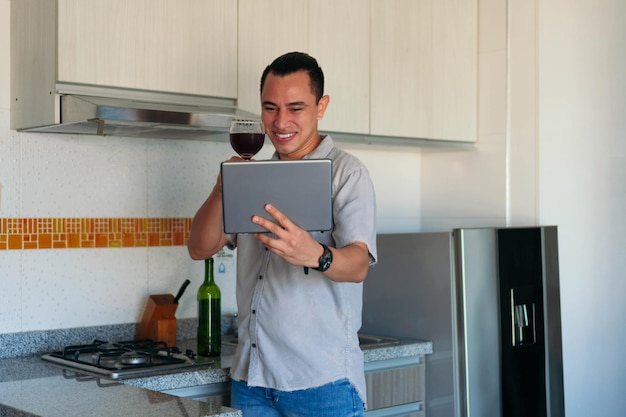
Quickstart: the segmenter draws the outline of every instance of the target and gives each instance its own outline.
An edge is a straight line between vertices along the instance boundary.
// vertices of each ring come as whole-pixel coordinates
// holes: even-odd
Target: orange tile
[[[108,235],[105,233],[96,233],[95,236],[95,247],[101,248],[105,248],[108,247]]]
[[[52,235],[50,234],[40,234],[38,237],[38,247],[41,249],[47,249],[52,248]]]
[[[23,242],[22,241],[22,235],[9,235],[8,238],[8,248],[11,249],[22,249]]]
[[[32,226],[32,219],[21,219],[21,226],[20,233],[31,233],[32,229],[31,224]]]
[[[81,232],[84,233],[93,233],[95,230],[94,219],[87,219],[83,218],[82,220],[81,218]]]
[[[134,234],[132,233],[123,233],[122,236],[122,243],[124,247],[133,247],[135,242]]]
[[[53,233],[54,227],[55,219],[47,218],[39,218],[37,219],[33,219],[34,232],[42,234],[43,233]]]
[[[81,247],[80,234],[78,233],[67,233],[67,247],[70,248],[79,248]]]
[[[173,245],[178,246],[184,245],[184,233],[182,232],[174,232],[172,238]]]
[[[121,230],[119,230],[123,233],[130,233],[134,232],[135,228],[135,220],[133,219],[125,218],[121,220]]]
[[[82,241],[80,242],[81,248],[94,248],[95,246],[95,241],[91,240],[85,240],[87,241]]]
[[[192,219],[188,218],[0,218],[0,250],[25,249],[75,248],[84,247],[132,247],[186,245],[189,238]]]
[[[23,247],[24,250],[27,250],[38,249],[37,244],[37,242],[24,242]]]
[[[149,233],[147,234],[148,238],[147,243],[148,241],[148,246],[159,246],[159,234],[157,233]]]

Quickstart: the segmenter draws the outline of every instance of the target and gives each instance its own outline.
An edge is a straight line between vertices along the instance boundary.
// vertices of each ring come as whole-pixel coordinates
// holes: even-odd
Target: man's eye
[[[291,111],[294,112],[298,112],[302,111],[302,108],[291,108]]]
[[[276,110],[276,108],[271,106],[265,106],[264,109],[265,111],[272,112]]]

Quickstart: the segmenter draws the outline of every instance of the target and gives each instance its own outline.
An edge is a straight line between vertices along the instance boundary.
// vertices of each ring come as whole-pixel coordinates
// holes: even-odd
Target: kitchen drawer
[[[389,416],[393,415],[400,416],[423,416],[423,403],[425,396],[425,370],[422,356],[414,357],[393,359],[373,362],[367,364],[365,376],[368,402],[368,416]]]

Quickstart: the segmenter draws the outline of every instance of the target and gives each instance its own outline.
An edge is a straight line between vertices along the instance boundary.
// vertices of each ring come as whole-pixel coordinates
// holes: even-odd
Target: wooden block
[[[149,339],[158,340],[157,336],[162,335],[157,330],[159,320],[174,320],[173,342],[172,347],[175,343],[176,334],[175,327],[175,313],[179,304],[174,302],[174,296],[170,294],[160,294],[156,295],[152,295],[148,298],[145,309],[135,335],[136,339]],[[171,330],[167,330],[167,335],[165,329],[163,334],[171,341]],[[171,326],[171,324],[163,324],[163,326]]]
[[[176,346],[176,318],[166,318],[164,319],[159,319],[154,321],[151,331],[151,336],[150,338],[156,341],[161,341],[165,342],[169,346]]]

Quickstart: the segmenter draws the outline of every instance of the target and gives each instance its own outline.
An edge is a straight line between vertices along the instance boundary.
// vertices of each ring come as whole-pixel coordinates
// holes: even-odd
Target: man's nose
[[[285,127],[289,125],[288,113],[284,111],[278,111],[275,118],[274,123],[275,126],[280,129]]]

